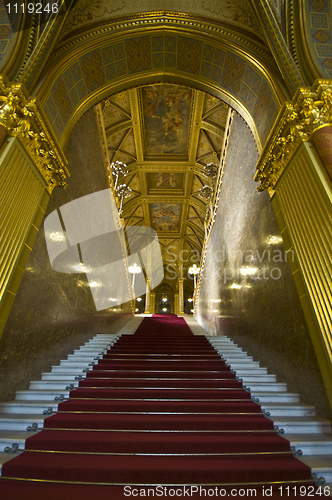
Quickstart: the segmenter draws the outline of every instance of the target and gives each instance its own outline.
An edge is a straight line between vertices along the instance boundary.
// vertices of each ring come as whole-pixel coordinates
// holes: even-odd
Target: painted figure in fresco
[[[162,231],[169,230],[167,231],[177,230],[179,223],[179,210],[177,206],[169,205],[165,205],[159,204],[154,207],[152,211],[152,215],[153,225],[157,231]]]
[[[142,100],[145,118],[146,148],[147,154],[163,154],[167,153],[186,154],[187,140],[186,142],[191,106],[192,91],[184,87],[173,86],[169,85],[152,85],[143,88],[142,93]]]
[[[162,186],[166,186],[175,187],[177,183],[178,179],[177,175],[173,173],[169,174],[159,173],[155,176],[156,187]]]

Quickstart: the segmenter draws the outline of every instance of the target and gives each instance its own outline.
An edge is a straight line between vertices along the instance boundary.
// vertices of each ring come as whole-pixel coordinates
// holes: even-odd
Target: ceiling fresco
[[[181,204],[171,204],[159,203],[157,204],[151,204],[151,217],[152,227],[159,233],[164,231],[169,232],[179,232],[180,228]]]
[[[192,108],[192,90],[174,85],[156,85],[143,87],[142,92],[141,91],[144,114],[144,124],[145,152],[147,157],[150,156],[166,154],[177,155],[188,155],[188,134],[191,110]]]
[[[160,172],[156,173],[148,173],[148,194],[152,194],[160,191],[171,190],[174,192],[176,189],[184,194],[183,187],[184,189],[184,174],[179,173],[165,172]]]
[[[206,200],[199,194],[204,185],[215,188],[215,181],[208,177],[204,168],[206,164],[212,163],[219,168],[225,131],[230,108],[223,102],[217,98],[196,90],[177,85],[156,84],[132,89],[110,96],[95,107],[100,139],[111,186],[124,184],[131,189],[130,195],[123,202],[122,216],[124,225],[143,225],[154,228],[158,234],[165,266],[165,276],[170,274],[169,265],[173,269],[186,269],[194,263],[199,262],[198,257],[202,249],[205,235]],[[108,168],[111,163],[117,161],[126,163],[128,171],[125,176],[121,174],[117,178]]]

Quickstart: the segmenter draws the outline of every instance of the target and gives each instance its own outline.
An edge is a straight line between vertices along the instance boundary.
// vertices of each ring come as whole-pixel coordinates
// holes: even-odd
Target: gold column
[[[178,281],[179,289],[179,299],[178,301],[179,305],[179,309],[178,313],[180,314],[184,314],[184,298],[183,281],[185,281],[181,278],[180,277]]]
[[[146,291],[145,308],[145,313],[148,314],[150,313],[151,292],[151,288],[150,281],[148,278],[146,281]]]
[[[150,313],[153,314],[156,312],[155,309],[155,293],[151,293],[150,296]]]
[[[329,399],[332,407],[332,217],[332,188],[330,172],[330,157],[331,153],[327,146],[331,143],[330,124],[332,120],[332,81],[318,80],[311,89],[302,88],[298,90],[292,102],[284,105],[258,163],[255,179],[261,182],[259,190],[267,189],[270,193],[288,256],[293,275],[322,374]],[[321,134],[326,134],[323,142]]]
[[[180,294],[176,293],[174,295],[174,313],[177,314],[179,313],[179,295]]]
[[[19,84],[10,84],[5,77],[0,77],[0,205],[2,209],[0,224],[0,337],[3,330],[18,289],[22,276],[46,209],[51,193],[55,186],[65,186],[65,179],[68,175],[65,158],[53,135],[51,130],[36,99],[30,99],[24,87]]]

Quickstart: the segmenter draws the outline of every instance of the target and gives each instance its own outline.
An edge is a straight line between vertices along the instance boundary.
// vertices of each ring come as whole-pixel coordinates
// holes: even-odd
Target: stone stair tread
[[[300,443],[301,442],[305,443],[316,442],[321,442],[332,443],[332,434],[324,433],[301,434],[301,433],[297,434],[293,434],[289,433],[291,434],[287,434],[287,440],[292,442],[296,442]]]
[[[313,469],[319,468],[320,469],[331,469],[332,472],[332,455],[313,455],[311,456],[299,457],[301,461]]]
[[[10,453],[0,452],[0,474],[1,476],[2,465],[13,458],[14,458],[15,455]]]
[[[288,402],[283,403],[275,402],[270,402],[272,403],[267,403],[261,406],[265,407],[264,408],[264,410],[267,404],[269,407],[280,408],[294,408],[294,407],[306,409],[310,409],[315,410],[315,407],[312,405],[307,405],[300,402],[296,403],[286,403]]]
[[[288,423],[297,422],[304,422],[302,423],[309,422],[315,422],[324,423],[331,426],[331,422],[321,417],[315,416],[310,416],[296,417],[286,416],[284,417],[279,417],[275,420],[286,422]]]
[[[9,440],[10,440],[14,443],[15,442],[23,442],[28,438],[38,433],[40,431],[30,431],[32,432],[25,431],[5,430],[0,430],[0,441]]]
[[[29,405],[34,405],[38,406],[43,407],[46,405],[45,401],[35,400],[10,400],[8,401],[4,401],[0,402],[0,414],[1,412],[1,407],[4,405],[24,406]],[[58,402],[53,401],[55,400],[50,400],[49,403],[54,405],[52,406],[57,406]]]
[[[23,420],[28,420],[32,422],[39,420],[45,420],[45,418],[49,417],[49,415],[37,414],[8,414],[0,413],[0,420],[20,420],[25,421]]]

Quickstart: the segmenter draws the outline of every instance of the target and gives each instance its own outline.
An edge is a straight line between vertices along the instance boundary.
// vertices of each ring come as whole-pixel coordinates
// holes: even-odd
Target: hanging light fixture
[[[120,199],[119,214],[123,213],[122,212],[123,203],[124,199],[128,198],[131,194],[132,190],[130,187],[125,184],[120,184],[116,189],[117,194]]]
[[[117,161],[111,163],[108,168],[112,175],[116,176],[115,177],[114,190],[115,188],[116,190],[119,177],[121,175],[125,177],[128,173],[128,169],[126,164],[118,160],[115,160]],[[109,176],[110,181],[111,180],[111,176]]]

